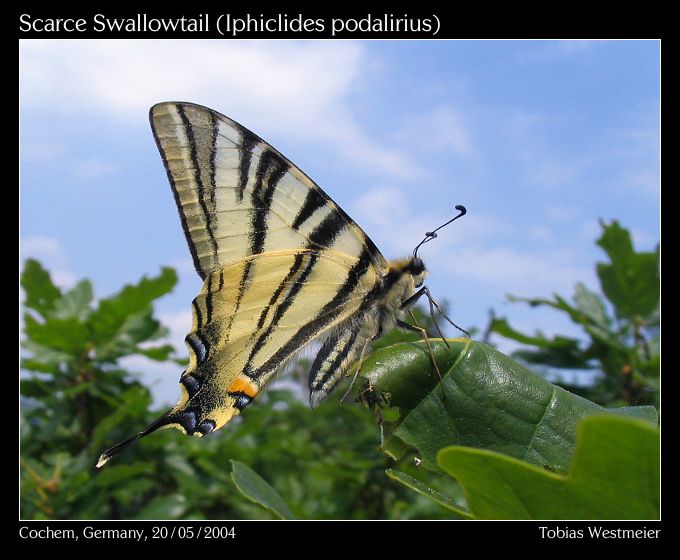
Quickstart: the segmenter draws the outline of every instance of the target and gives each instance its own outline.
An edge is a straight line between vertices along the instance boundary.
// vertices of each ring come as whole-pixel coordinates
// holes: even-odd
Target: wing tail
[[[166,426],[177,423],[174,413],[174,409],[171,409],[156,420],[142,431],[127,439],[108,449],[101,454],[96,464],[96,469],[100,469],[111,459],[119,454],[132,444],[141,438],[146,436]]]

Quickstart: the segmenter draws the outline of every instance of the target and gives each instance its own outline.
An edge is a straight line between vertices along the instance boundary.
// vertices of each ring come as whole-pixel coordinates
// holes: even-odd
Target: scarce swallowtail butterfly
[[[430,296],[423,284],[427,269],[417,254],[418,247],[437,235],[430,231],[409,258],[387,261],[362,229],[313,181],[272,146],[236,122],[208,108],[190,103],[166,102],[151,107],[149,121],[169,179],[194,264],[204,286],[192,303],[193,324],[186,338],[191,361],[180,377],[181,396],[175,406],[138,434],[102,453],[96,467],[100,467],[132,442],[161,428],[172,427],[199,438],[220,428],[249,405],[275,374],[304,346],[315,340],[322,344],[311,367],[309,382],[312,407],[324,399],[353,364],[362,358],[369,343],[393,326],[415,329],[401,318],[421,295]],[[456,218],[466,213],[462,205]]]

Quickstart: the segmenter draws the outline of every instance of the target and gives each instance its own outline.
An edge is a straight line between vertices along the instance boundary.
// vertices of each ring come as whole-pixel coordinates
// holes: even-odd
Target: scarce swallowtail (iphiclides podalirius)
[[[308,176],[270,145],[238,123],[210,109],[190,103],[166,102],[151,107],[150,124],[167,172],[195,267],[204,284],[192,303],[193,325],[186,339],[191,361],[180,377],[181,397],[176,405],[140,433],[104,452],[96,465],[100,467],[130,443],[162,427],[175,427],[189,435],[202,436],[218,429],[244,409],[273,377],[302,347],[313,341],[322,342],[309,376],[312,407],[324,399],[352,365],[364,352],[369,342],[394,325],[411,328],[401,316],[427,290],[422,285],[427,271],[416,250],[411,257],[388,262],[361,228]],[[437,236],[431,231],[424,241]]]

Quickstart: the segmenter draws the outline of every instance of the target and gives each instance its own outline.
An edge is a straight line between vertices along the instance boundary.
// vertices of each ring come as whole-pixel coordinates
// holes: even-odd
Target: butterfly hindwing
[[[251,256],[228,265],[214,272],[206,279],[203,289],[193,304],[193,327],[186,340],[191,350],[190,364],[180,381],[184,388],[182,397],[170,416],[192,411],[197,421],[192,425],[182,425],[185,432],[193,433],[202,422],[210,421],[216,430],[250,402],[276,371],[309,342],[342,325],[349,325],[365,305],[366,296],[376,284],[375,268],[361,265],[360,260],[334,251],[317,251],[303,250],[274,252]],[[241,294],[237,281],[248,262],[253,272],[253,279]],[[338,370],[339,362],[333,369]]]

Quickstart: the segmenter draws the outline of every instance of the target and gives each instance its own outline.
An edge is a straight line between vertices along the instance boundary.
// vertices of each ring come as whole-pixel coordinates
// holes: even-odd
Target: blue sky
[[[172,329],[172,341],[184,352],[182,341],[190,324],[189,303],[201,287],[189,257],[166,176],[148,126],[148,107],[160,101],[181,100],[204,104],[239,121],[270,142],[311,176],[362,226],[388,259],[407,255],[425,232],[451,217],[455,203],[466,204],[469,213],[420,251],[430,271],[429,285],[436,298],[449,300],[452,318],[461,325],[485,327],[489,307],[524,330],[576,333],[558,314],[505,303],[505,295],[548,296],[554,292],[570,295],[577,280],[596,288],[594,262],[603,258],[595,243],[599,219],[616,219],[632,230],[637,247],[650,250],[659,239],[659,71],[660,46],[654,41],[243,41],[24,40],[20,43],[21,258],[38,257],[64,287],[87,276],[102,297],[145,274],[156,274],[162,265],[176,266],[181,280],[175,292],[158,303],[159,314]],[[135,358],[129,365],[152,381],[158,399],[174,401],[179,370]]]

